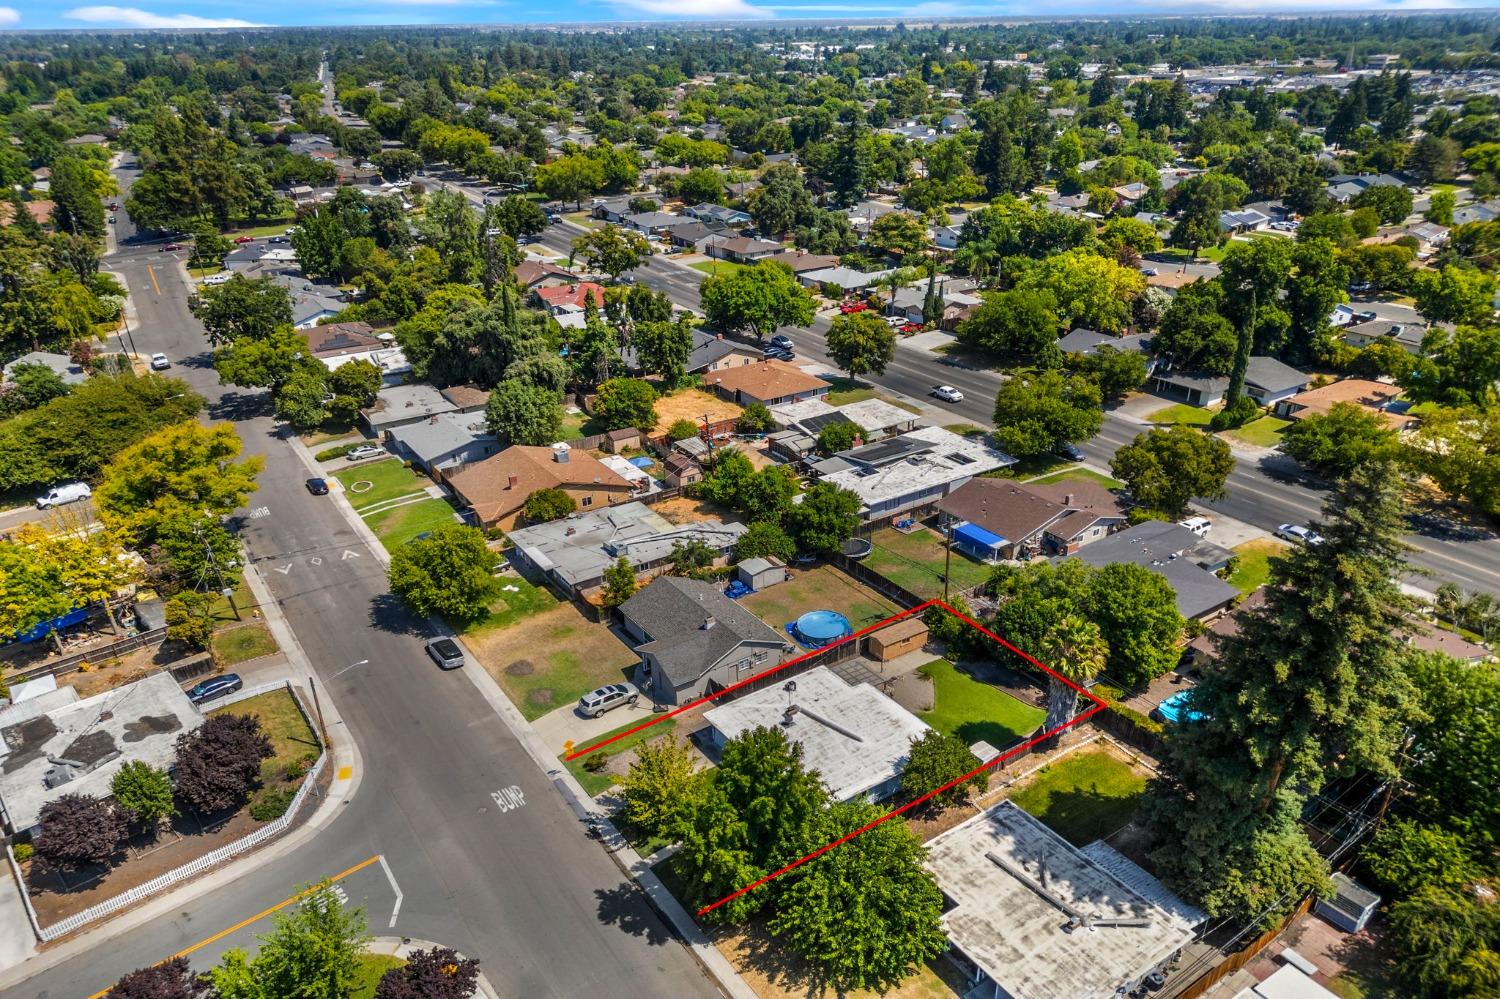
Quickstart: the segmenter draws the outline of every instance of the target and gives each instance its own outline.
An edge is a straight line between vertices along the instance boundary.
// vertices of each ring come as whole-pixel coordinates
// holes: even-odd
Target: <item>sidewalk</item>
[[[86,955],[120,934],[158,920],[175,918],[185,903],[209,895],[256,870],[292,854],[335,819],[341,806],[357,789],[363,772],[359,752],[352,740],[339,737],[343,723],[333,699],[325,696],[321,701],[329,730],[334,733],[330,762],[334,774],[328,793],[301,824],[268,844],[174,890],[166,891],[96,926],[69,937],[39,953],[18,890],[0,892],[0,995],[39,971],[73,960],[86,959]],[[309,661],[252,563],[245,568],[246,582],[265,615],[265,621],[283,651],[284,667],[294,681],[313,674]],[[15,934],[11,906],[20,910],[21,936]],[[274,657],[267,657],[267,669],[277,669]],[[16,945],[26,944],[23,954]]]

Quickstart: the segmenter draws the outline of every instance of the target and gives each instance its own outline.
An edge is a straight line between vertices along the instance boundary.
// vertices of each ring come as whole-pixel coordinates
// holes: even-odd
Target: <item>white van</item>
[[[1191,517],[1179,522],[1178,526],[1186,528],[1200,538],[1205,538],[1209,532],[1212,523],[1209,519],[1199,516]]]
[[[91,488],[84,482],[74,482],[55,486],[44,495],[36,499],[36,506],[41,509],[73,503],[91,497],[92,493]]]

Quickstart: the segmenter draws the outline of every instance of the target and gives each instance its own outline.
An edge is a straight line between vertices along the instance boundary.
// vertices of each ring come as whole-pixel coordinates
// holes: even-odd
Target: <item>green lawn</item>
[[[833,567],[824,565],[805,571],[796,571],[792,580],[779,583],[742,598],[743,605],[779,632],[788,624],[806,612],[816,609],[834,609],[844,614],[856,630],[877,622],[896,613],[898,608],[891,602]]]
[[[1042,769],[1034,781],[1010,797],[1011,801],[1047,825],[1074,845],[1080,847],[1113,833],[1129,822],[1147,780],[1126,764],[1105,751],[1082,751],[1070,755]]]
[[[245,236],[257,238],[281,235],[290,226],[294,223],[295,219],[289,218],[279,222],[246,228],[241,228],[225,230],[222,234],[232,239]]]
[[[1173,404],[1150,414],[1146,417],[1150,422],[1165,425],[1178,425],[1207,426],[1211,421],[1213,413],[1203,408],[1184,404]]]
[[[1116,489],[1124,487],[1124,483],[1102,474],[1085,468],[1077,467],[1025,481],[1041,484],[1050,484],[1067,481],[1087,481],[1096,483],[1108,489]]]
[[[465,634],[478,634],[507,627],[522,619],[557,606],[559,602],[555,596],[544,587],[535,586],[514,572],[509,572],[497,578],[502,587],[514,587],[513,591],[502,589],[502,595],[490,605],[489,616],[466,628]]]
[[[565,441],[574,440],[593,435],[602,431],[593,422],[592,418],[581,412],[576,413],[564,413],[559,439]]]
[[[831,383],[831,388],[825,400],[831,406],[840,406],[875,398],[912,413],[921,415],[921,408],[877,391],[873,388],[847,379],[839,379]]]
[[[1232,436],[1251,445],[1266,448],[1274,447],[1281,441],[1281,432],[1287,427],[1291,425],[1292,421],[1266,415],[1228,432]]]
[[[1248,594],[1269,582],[1269,558],[1286,550],[1286,546],[1280,542],[1268,540],[1258,540],[1244,543],[1233,549],[1238,560],[1235,570],[1226,580],[1243,594]]]
[[[347,498],[356,511],[362,511],[376,505],[396,498],[420,493],[431,483],[430,479],[405,467],[399,460],[391,459],[360,466],[335,473],[335,477],[344,486]],[[371,483],[368,488],[361,483]]]
[[[350,999],[373,999],[380,980],[386,971],[404,966],[406,961],[394,955],[361,954],[357,959],[358,969],[354,985],[348,995]]]
[[[590,796],[596,796],[618,783],[619,777],[607,772],[591,773],[582,766],[587,756],[569,761],[561,754],[559,758],[580,783]],[[665,719],[628,737],[611,744],[600,752],[614,756],[644,742],[653,741],[672,732],[676,724],[675,719]],[[635,720],[589,740],[590,745],[641,724],[641,720]]]
[[[922,674],[932,680],[934,687],[934,708],[919,715],[932,728],[960,739],[967,745],[982,740],[999,749],[1036,730],[1046,717],[1044,711],[1024,703],[997,687],[981,682],[962,672],[946,660],[936,660],[921,668]]]
[[[710,275],[716,274],[721,275],[728,275],[740,270],[748,269],[746,265],[724,260],[706,260],[688,264],[691,268]]]
[[[268,784],[279,780],[287,765],[309,757],[316,758],[320,751],[319,742],[290,692],[282,688],[236,702],[209,712],[252,716],[258,719],[264,732],[272,743],[275,755],[262,762],[262,780]]]
[[[875,533],[871,538],[875,548],[865,562],[867,566],[916,595],[925,599],[942,595],[946,552],[941,535],[924,527],[907,535],[889,527]],[[984,583],[990,575],[991,567],[973,560],[956,550],[951,557],[951,585],[953,589],[964,590]]]
[[[231,666],[277,652],[279,647],[269,631],[262,623],[257,622],[218,631],[212,638],[212,647],[218,663],[225,666]]]
[[[977,425],[969,423],[957,423],[944,426],[944,429],[961,436],[981,436],[987,433],[985,429]]]
[[[377,511],[365,517],[366,522],[389,552],[420,534],[455,521],[454,510],[447,501],[429,497],[413,503],[409,503]]]

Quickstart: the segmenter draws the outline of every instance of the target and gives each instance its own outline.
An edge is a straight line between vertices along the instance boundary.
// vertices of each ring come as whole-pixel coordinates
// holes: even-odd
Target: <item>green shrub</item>
[[[601,773],[606,767],[608,762],[609,754],[603,751],[598,751],[586,757],[582,763],[583,769],[590,773]]]
[[[24,842],[13,844],[12,849],[17,862],[25,862],[33,857],[34,849],[30,843]]]
[[[284,787],[272,787],[261,791],[252,802],[249,809],[251,817],[258,822],[267,822],[275,820],[285,814],[295,796],[295,789]]]
[[[354,442],[328,448],[318,452],[314,456],[316,461],[325,461],[344,456],[353,450],[358,447],[363,446],[363,442]]]
[[[1154,735],[1164,734],[1165,726],[1138,711],[1115,703],[1110,708],[1113,712],[1129,721],[1137,728]]]

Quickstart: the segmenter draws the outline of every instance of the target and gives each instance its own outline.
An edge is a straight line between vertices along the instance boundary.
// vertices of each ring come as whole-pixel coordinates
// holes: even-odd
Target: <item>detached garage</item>
[[[920,650],[928,640],[928,627],[919,617],[910,616],[873,632],[867,637],[867,655],[878,662],[889,662],[906,654]]]

